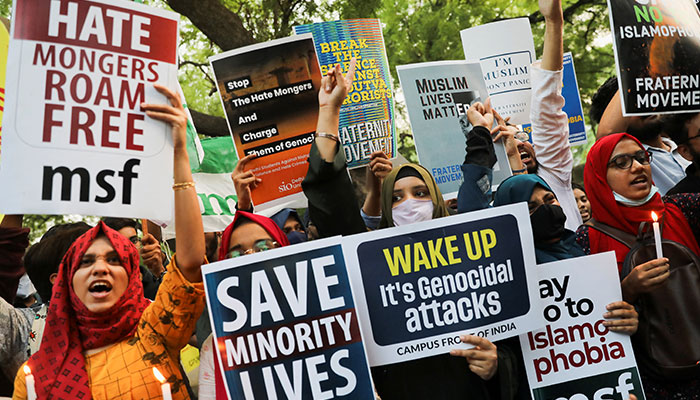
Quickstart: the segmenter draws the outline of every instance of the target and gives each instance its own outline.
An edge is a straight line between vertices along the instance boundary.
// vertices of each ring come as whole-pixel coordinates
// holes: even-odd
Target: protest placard
[[[608,0],[610,20],[623,112],[625,116],[683,112],[700,110],[700,65],[697,61],[700,56],[700,13],[694,0],[661,1],[623,0]]]
[[[5,193],[0,199],[0,209],[6,213],[71,214],[103,215],[168,220],[172,213],[172,179],[173,151],[170,125],[148,117],[140,108],[141,103],[170,103],[152,87],[158,82],[176,91],[177,82],[178,14],[128,1],[73,1],[16,0],[13,7],[12,30],[7,71],[7,97],[3,130],[3,151],[0,181]]]
[[[488,96],[479,63],[468,63],[464,61],[439,61],[398,66],[397,70],[404,95],[419,162],[431,172],[445,199],[454,199],[464,178],[460,166],[464,163],[466,135],[472,128],[466,117],[466,112],[472,103],[478,101],[484,102]],[[493,169],[493,183],[495,187],[512,174],[504,147],[500,141],[495,145],[498,162]]]
[[[500,21],[465,29],[460,32],[465,56],[467,61],[480,61],[489,95],[491,96],[494,107],[504,118],[511,117],[510,123],[521,124],[529,122],[529,115],[531,95],[530,70],[532,62],[536,59],[532,34],[528,18],[517,18]]]
[[[572,53],[566,52],[563,58],[563,80],[562,95],[565,100],[563,110],[567,115],[569,119],[569,141],[570,145],[579,145],[587,143],[585,123],[580,94],[574,67]],[[531,124],[523,124],[523,130],[530,135],[529,140],[531,143],[533,133]]]
[[[358,319],[348,278],[339,237],[336,237],[252,254],[203,266],[204,281],[211,324],[219,363],[217,366],[223,373],[230,399],[273,399],[277,398],[312,399],[344,398],[351,399],[374,399],[372,384],[358,324]]]
[[[339,121],[339,132],[349,169],[368,164],[370,153],[381,149],[392,159],[397,153],[394,117],[394,107],[391,78],[380,21],[376,19],[356,19],[309,24],[293,27],[297,34],[309,33],[313,34],[322,74],[333,68],[336,64],[340,64],[345,75],[352,57],[358,59],[354,81],[346,99],[341,107]]]
[[[466,348],[460,341],[459,334],[475,334],[493,341],[527,332],[545,325],[539,307],[536,282],[532,269],[536,267],[532,234],[527,207],[522,203],[346,237],[343,241],[343,248],[361,323],[362,333],[371,366],[377,366],[448,353],[453,348]]]
[[[629,335],[613,332],[603,325],[607,305],[622,300],[616,259],[613,251],[589,256],[570,259],[539,265],[536,273],[542,306],[540,311],[548,322],[546,328],[519,335],[525,366],[533,400],[560,399],[592,400],[605,398],[628,399],[630,394],[635,394],[639,400],[645,399]]]
[[[307,159],[314,136],[318,115],[318,92],[321,80],[321,74],[311,34],[303,34],[235,49],[210,58],[228,124],[239,159],[249,154],[258,155],[250,164],[250,171],[263,180],[252,193],[252,199],[257,211],[295,201],[303,197],[301,182],[305,176],[308,166]]]

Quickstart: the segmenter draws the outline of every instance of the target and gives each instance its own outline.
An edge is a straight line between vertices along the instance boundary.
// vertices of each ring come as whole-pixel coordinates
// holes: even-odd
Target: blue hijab
[[[499,186],[494,199],[494,206],[498,206],[523,202],[528,202],[536,186],[540,186],[552,193],[550,186],[539,176],[532,174],[516,175],[506,179]],[[535,250],[536,260],[538,264],[556,261],[585,255],[583,251],[576,241],[576,237],[575,233],[569,230],[565,230],[560,241],[553,243],[535,243]]]

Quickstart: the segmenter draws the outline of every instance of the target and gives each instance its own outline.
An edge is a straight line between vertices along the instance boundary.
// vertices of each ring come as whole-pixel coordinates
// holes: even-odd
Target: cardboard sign
[[[563,58],[563,80],[562,95],[565,100],[563,110],[569,118],[569,141],[570,145],[581,145],[587,143],[585,123],[579,89],[574,67],[572,53],[566,52]],[[523,124],[523,130],[530,135],[529,140],[532,143],[532,135],[537,133],[532,130],[531,124]]]
[[[296,34],[312,33],[321,67],[322,74],[340,64],[345,75],[352,56],[357,59],[356,71],[353,86],[341,108],[339,123],[339,132],[348,167],[353,168],[368,164],[371,153],[380,150],[385,152],[391,158],[395,158],[397,151],[394,117],[394,107],[391,78],[380,21],[376,19],[356,19],[352,20],[335,21],[295,26],[294,29]]]
[[[277,398],[314,399],[342,398],[349,399],[374,399],[373,390],[358,323],[358,317],[348,279],[339,237],[336,237],[243,256],[203,266],[204,281],[212,329],[219,363],[217,367],[223,372],[229,399],[273,399]]]
[[[623,113],[626,116],[686,112],[700,110],[700,65],[697,61],[700,56],[700,12],[693,0],[659,1],[623,0],[608,0],[611,28],[613,39]]]
[[[460,32],[465,56],[467,61],[477,61],[481,62],[485,83],[495,108],[503,118],[511,117],[510,123],[515,124],[529,123],[530,102],[531,94],[530,71],[531,65],[536,59],[532,34],[528,18],[517,18],[500,21],[465,29]]]
[[[3,149],[0,185],[6,190],[0,200],[0,211],[11,214],[79,214],[145,218],[168,221],[172,213],[172,139],[170,125],[148,117],[140,109],[140,103],[168,103],[152,86],[156,82],[177,90],[177,46],[179,14],[126,1],[73,1],[16,0],[13,6],[12,31],[7,72],[7,96],[5,117],[3,123]]]
[[[548,322],[546,328],[520,335],[520,342],[532,396],[534,400],[557,399],[592,399],[611,398],[628,399],[630,394],[634,394],[641,400],[644,396],[629,335],[611,332],[603,324],[607,304],[622,300],[617,267],[614,251],[589,256],[570,259],[539,265],[537,269],[539,292],[543,307],[540,311]]]
[[[250,164],[250,170],[263,181],[252,191],[252,199],[257,211],[303,198],[301,183],[308,168],[307,158],[313,141],[318,115],[318,91],[320,87],[321,75],[312,36],[305,34],[235,49],[210,58],[212,68],[216,76],[217,86],[239,160],[250,153],[258,155]]]
[[[356,235],[344,238],[343,249],[357,303],[363,336],[371,365],[376,366],[406,361],[446,353],[452,349],[466,347],[459,340],[459,334],[475,334],[494,341],[524,333],[544,325],[539,306],[534,268],[536,268],[532,235],[527,207],[521,203]]]
[[[466,113],[471,104],[478,101],[483,102],[488,96],[480,64],[461,61],[441,61],[398,66],[397,70],[404,94],[419,162],[431,172],[445,199],[456,198],[460,186],[463,181],[463,176],[460,166],[464,163],[466,135],[472,128],[466,117]],[[493,183],[495,187],[512,174],[504,147],[500,141],[494,144],[498,161],[493,170]]]

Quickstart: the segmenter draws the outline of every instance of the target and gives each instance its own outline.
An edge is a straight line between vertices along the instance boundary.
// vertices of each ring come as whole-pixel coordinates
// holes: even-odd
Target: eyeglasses
[[[269,250],[275,248],[279,247],[279,244],[275,241],[268,239],[261,239],[254,243],[252,248],[243,251],[239,249],[234,249],[227,253],[226,258],[235,258],[240,256]]]
[[[514,134],[515,139],[517,139],[523,142],[529,141],[529,135],[527,132],[523,131],[519,131]]]
[[[634,160],[642,165],[646,165],[650,164],[652,155],[643,149],[632,154],[620,154],[616,156],[608,162],[608,167],[613,166],[619,169],[629,169],[632,165]]]

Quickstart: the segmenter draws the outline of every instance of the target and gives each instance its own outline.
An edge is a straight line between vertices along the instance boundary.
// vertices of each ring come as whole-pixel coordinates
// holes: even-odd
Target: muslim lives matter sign
[[[336,237],[257,253],[203,266],[204,279],[218,365],[224,377],[230,399],[375,399],[359,328],[357,315],[340,244],[340,237]]]
[[[611,28],[613,33],[615,54],[618,71],[618,79],[624,116],[695,111],[700,110],[700,65],[697,61],[700,57],[700,13],[694,0],[659,1],[653,0],[608,0]]]
[[[558,399],[569,400],[628,399],[630,394],[635,394],[639,400],[645,399],[629,335],[612,332],[604,324],[607,305],[622,300],[616,260],[613,251],[589,256],[569,259],[537,266],[539,293],[543,303],[541,311],[547,322],[546,328],[520,335],[520,340],[526,372],[534,400]]]
[[[531,65],[535,60],[534,42],[528,18],[517,18],[487,24],[466,29],[460,32],[465,56],[467,61],[480,61],[482,67],[487,88],[495,109],[503,118],[511,117],[510,123],[521,124],[531,122],[529,117],[531,90],[530,71]]]
[[[396,156],[397,149],[394,119],[394,105],[391,84],[391,78],[380,21],[374,18],[325,22],[298,26],[294,28],[296,34],[312,32],[323,75],[340,63],[343,73],[346,73],[352,58],[356,58],[357,62],[353,86],[341,107],[339,119],[339,132],[348,166],[352,168],[368,164],[371,152],[383,150],[391,159]]]
[[[177,91],[177,44],[179,15],[127,1],[16,0],[13,7],[12,30],[7,71],[7,97],[3,130],[3,149],[0,179],[4,192],[0,199],[0,208],[4,213],[73,214],[105,215],[170,220],[172,212],[172,139],[169,125],[149,118],[140,108],[141,103],[169,103],[152,87],[155,82]]]
[[[307,159],[314,137],[318,115],[318,92],[321,81],[321,73],[311,34],[303,34],[235,49],[210,58],[228,124],[239,160],[252,153],[257,157],[250,162],[250,171],[263,180],[252,193],[252,200],[258,211],[304,199],[301,184],[308,167]]]
[[[523,203],[438,219],[344,238],[343,249],[358,307],[363,337],[372,367],[447,353],[452,349],[466,347],[459,341],[460,334],[475,334],[493,341],[524,333],[543,326],[534,274],[535,262],[534,249],[527,207]]]

